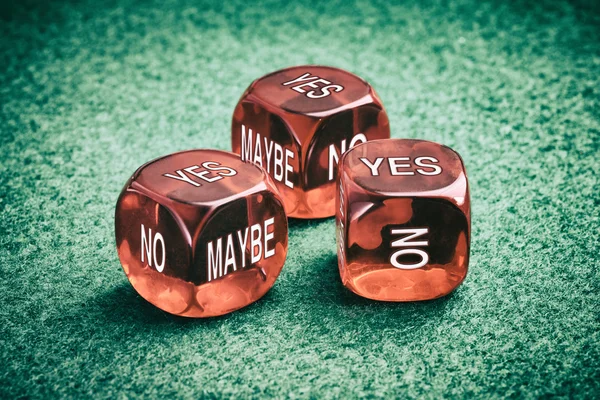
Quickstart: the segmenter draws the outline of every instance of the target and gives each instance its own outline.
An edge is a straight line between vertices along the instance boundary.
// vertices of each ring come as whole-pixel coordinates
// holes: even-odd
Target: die
[[[368,142],[357,146],[347,152],[340,162],[336,201],[336,229],[339,273],[343,284],[354,293],[370,299],[386,301],[410,301],[434,299],[449,294],[466,278],[470,246],[470,199],[466,171],[461,157],[448,147],[428,141],[418,140],[386,139]]]
[[[250,304],[262,297],[273,285],[283,267],[287,252],[288,236],[287,220],[282,201],[270,177],[260,168],[253,164],[244,162],[236,154],[215,150],[192,150],[172,154],[152,161],[140,167],[127,182],[118,199],[115,214],[115,230],[118,253],[124,271],[135,290],[145,299],[162,310],[176,315],[190,317],[210,317],[228,313]]]
[[[232,149],[244,160],[254,162],[267,170],[274,180],[281,193],[288,216],[298,218],[319,218],[330,217],[335,214],[335,183],[339,159],[346,150],[368,140],[389,138],[390,134],[388,118],[380,100],[372,87],[359,77],[343,70],[331,67],[308,65],[279,70],[254,81],[243,94],[234,111],[232,123]]]

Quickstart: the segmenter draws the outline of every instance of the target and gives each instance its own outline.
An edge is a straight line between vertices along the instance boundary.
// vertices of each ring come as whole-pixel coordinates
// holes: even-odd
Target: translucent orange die
[[[353,74],[336,68],[319,66],[299,66],[274,72],[253,82],[242,96],[234,111],[232,126],[232,149],[244,159],[264,167],[273,178],[282,196],[288,216],[299,218],[320,218],[333,216],[335,212],[335,183],[339,158],[348,149],[367,140],[389,138],[390,134],[387,115],[374,89],[365,81]]]
[[[235,154],[213,150],[193,150],[172,154],[152,161],[139,168],[127,182],[117,202],[115,221],[116,240],[121,264],[131,284],[143,298],[163,310],[173,314],[189,317],[207,317],[221,315],[243,307],[259,299],[271,288],[279,274],[286,258],[288,239],[287,221],[282,202],[272,181],[265,172],[253,164],[244,162]]]
[[[357,294],[367,298],[386,301],[408,301],[433,299],[446,295],[456,288],[466,277],[469,257],[470,239],[470,198],[465,168],[459,155],[448,147],[436,143],[419,140],[388,139],[367,142],[348,151],[342,158],[337,189],[336,210],[339,272],[344,285]]]

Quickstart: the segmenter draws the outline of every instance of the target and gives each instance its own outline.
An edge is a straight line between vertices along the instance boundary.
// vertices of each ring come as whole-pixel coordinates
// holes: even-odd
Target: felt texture
[[[0,16],[0,398],[98,397],[103,398],[175,396],[184,398],[259,397],[321,398],[386,397],[536,397],[550,395],[596,397],[600,390],[600,225],[599,221],[600,91],[600,13],[597,1],[518,2],[457,0],[386,2],[228,2],[85,0],[2,4]],[[166,315],[140,298],[128,283],[118,260],[114,238],[114,206],[123,184],[138,166],[158,156],[189,148],[230,149],[230,116],[239,97],[253,79],[282,67],[308,63],[332,65],[358,73],[376,88],[389,114],[392,136],[432,140],[451,146],[463,156],[470,180],[472,201],[472,250],[468,278],[452,295],[423,303],[391,304],[363,300],[344,289],[338,276],[333,219],[290,221],[288,258],[277,283],[261,301],[227,316],[200,321]]]

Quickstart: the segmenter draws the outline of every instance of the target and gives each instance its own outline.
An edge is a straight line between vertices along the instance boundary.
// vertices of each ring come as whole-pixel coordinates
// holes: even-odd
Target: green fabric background
[[[600,13],[597,1],[549,2],[414,1],[396,5],[361,1],[321,4],[264,2],[256,4],[229,1],[225,4],[171,0],[150,2],[82,0],[2,5],[0,17],[0,397],[103,397],[177,395],[183,397],[426,397],[579,395],[592,398],[600,394],[600,195]],[[291,221],[288,259],[276,285],[261,301],[225,317],[205,320],[178,319],[153,308],[132,290],[118,262],[113,235],[113,214],[117,196],[129,175],[142,163],[169,152],[198,147],[230,149],[230,121],[234,105],[251,80],[282,67],[304,63],[328,64],[350,70],[374,84],[388,110],[393,137],[423,138],[450,145],[464,157],[471,185],[473,223],[470,271],[465,283],[447,298],[424,303],[386,304],[363,300],[344,290],[338,278],[333,220]]]

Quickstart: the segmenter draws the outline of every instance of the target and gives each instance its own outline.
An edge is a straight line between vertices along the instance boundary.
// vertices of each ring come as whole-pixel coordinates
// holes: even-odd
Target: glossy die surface
[[[127,182],[117,202],[115,220],[116,241],[121,264],[131,284],[143,298],[163,310],[176,315],[191,317],[205,317],[221,315],[243,307],[259,299],[272,287],[282,268],[286,256],[288,235],[286,218],[282,202],[270,178],[261,169],[250,163],[242,162],[236,154],[213,150],[194,150],[169,155],[150,162],[139,168]]]
[[[274,180],[282,196],[288,216],[299,218],[320,218],[333,216],[335,212],[335,183],[339,159],[346,150],[360,143],[375,139],[389,138],[389,125],[387,116],[379,98],[371,86],[360,78],[348,72],[336,68],[319,66],[299,66],[274,72],[253,82],[242,96],[234,112],[232,126],[232,147],[234,152],[241,155],[242,159],[253,162],[265,168]]]
[[[411,301],[432,299],[446,295],[456,288],[466,277],[469,257],[470,239],[470,198],[465,168],[459,155],[448,147],[432,142],[417,140],[388,139],[369,142],[358,146],[346,153],[341,162],[336,203],[336,215],[339,271],[343,284],[353,292],[367,298],[386,301]]]

